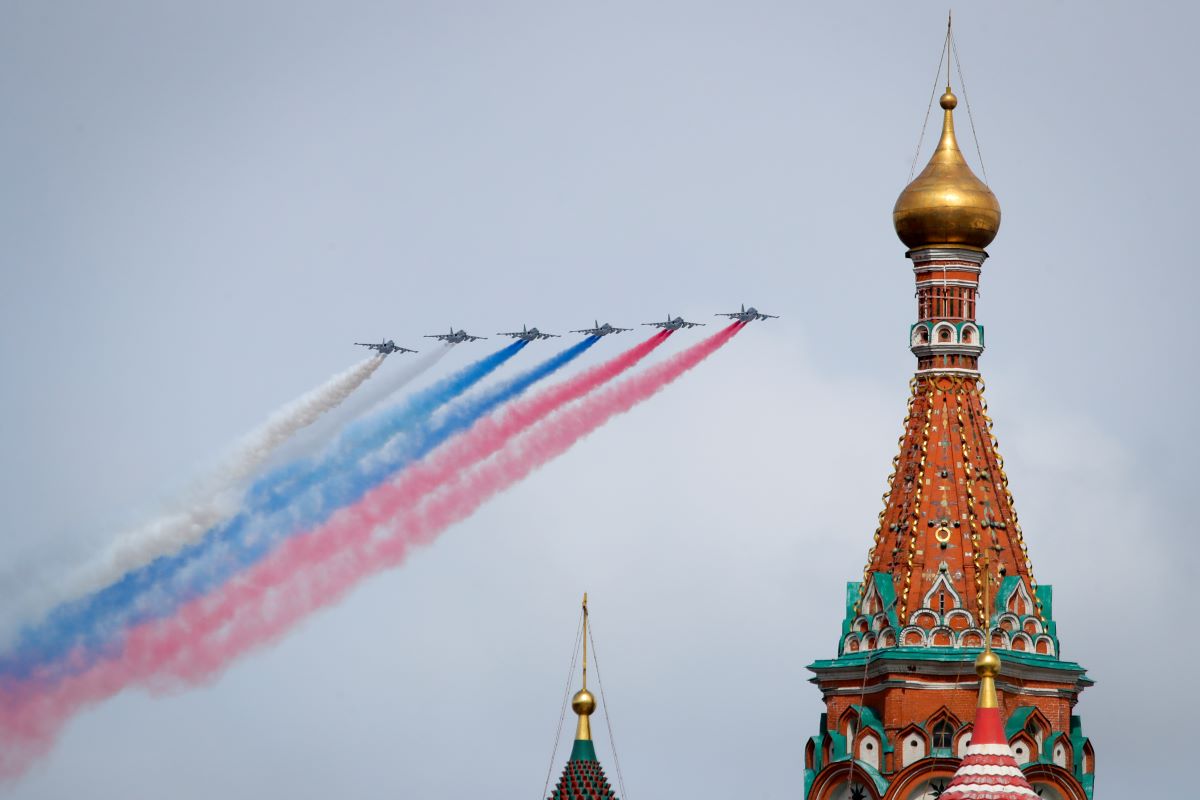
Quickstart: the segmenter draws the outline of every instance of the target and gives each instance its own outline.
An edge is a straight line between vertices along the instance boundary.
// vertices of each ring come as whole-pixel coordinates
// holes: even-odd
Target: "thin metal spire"
[[[945,48],[949,48],[952,40],[952,9],[948,13],[947,30]],[[951,82],[951,70],[950,59],[946,58],[947,86],[947,91],[950,92]]]
[[[588,635],[588,616],[587,593],[585,592],[583,596],[582,605],[583,624],[582,677],[582,688],[585,692],[587,688],[587,657]]]

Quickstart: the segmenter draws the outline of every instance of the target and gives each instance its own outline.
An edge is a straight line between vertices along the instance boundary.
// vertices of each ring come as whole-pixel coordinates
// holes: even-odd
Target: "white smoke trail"
[[[445,344],[411,359],[405,358],[402,368],[386,379],[381,375],[351,397],[332,413],[291,439],[279,449],[271,460],[272,464],[285,463],[316,452],[324,447],[349,423],[380,407],[391,404],[390,399],[414,380],[434,366],[454,347],[450,344]]]

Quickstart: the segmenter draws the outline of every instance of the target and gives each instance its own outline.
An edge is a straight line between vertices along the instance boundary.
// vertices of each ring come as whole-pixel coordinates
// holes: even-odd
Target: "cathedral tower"
[[[909,331],[909,346],[918,360],[899,446],[861,581],[849,583],[837,657],[810,665],[827,707],[818,732],[805,747],[807,800],[935,800],[945,790],[971,744],[976,694],[981,685],[971,666],[986,644],[1005,655],[993,678],[1002,689],[1003,738],[1027,779],[1045,800],[1090,800],[1094,753],[1073,710],[1081,691],[1091,683],[1081,665],[1061,659],[1050,586],[1037,583],[985,402],[978,363],[987,339],[977,316],[978,285],[987,247],[998,233],[1002,213],[995,195],[969,168],[958,146],[953,122],[957,99],[948,86],[940,101],[944,119],[940,141],[926,168],[901,192],[892,214],[896,232],[907,247],[916,280],[917,316]],[[998,581],[995,592],[985,591],[985,563],[991,564]]]

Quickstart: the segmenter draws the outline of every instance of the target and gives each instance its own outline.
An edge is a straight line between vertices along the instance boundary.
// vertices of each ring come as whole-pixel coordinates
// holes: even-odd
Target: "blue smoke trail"
[[[599,341],[591,336],[511,380],[450,406],[435,423],[430,417],[440,404],[430,401],[434,390],[462,392],[476,381],[463,380],[461,372],[416,397],[400,409],[373,416],[345,432],[332,456],[310,471],[297,475],[290,469],[282,488],[275,472],[254,488],[265,504],[251,512],[244,512],[210,532],[203,542],[129,573],[122,581],[57,612],[36,628],[25,632],[14,656],[0,659],[0,674],[26,679],[36,671],[40,679],[47,680],[79,672],[101,657],[119,655],[124,632],[133,625],[170,615],[183,604],[214,589],[270,552],[280,540],[295,532],[321,524],[337,509],[352,503],[395,472],[424,455],[483,416],[573,360]],[[526,343],[518,342],[494,356],[515,354]],[[70,654],[72,658],[51,673],[44,668]],[[362,454],[380,451],[379,456],[360,463]]]

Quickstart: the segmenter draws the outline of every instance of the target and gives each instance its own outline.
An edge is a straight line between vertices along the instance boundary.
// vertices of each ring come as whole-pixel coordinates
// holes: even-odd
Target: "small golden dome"
[[[935,246],[961,247],[981,250],[993,241],[999,229],[1001,213],[999,204],[994,194],[969,168],[958,146],[955,136],[952,113],[957,104],[957,97],[948,88],[939,100],[944,112],[943,130],[940,141],[927,166],[900,194],[893,211],[894,226],[900,239],[910,249]]]
[[[584,716],[590,715],[596,710],[596,702],[593,695],[585,689],[582,689],[573,696],[571,706],[573,710],[577,715]]]
[[[995,678],[999,673],[1001,666],[1001,658],[991,650],[987,649],[980,653],[976,658],[975,667],[977,675],[982,678]]]

